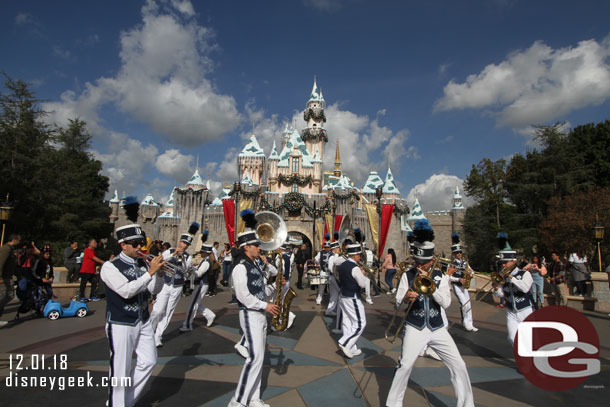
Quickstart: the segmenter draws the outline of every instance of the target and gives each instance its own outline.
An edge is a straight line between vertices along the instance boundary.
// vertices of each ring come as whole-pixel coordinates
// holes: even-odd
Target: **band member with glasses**
[[[452,233],[452,244],[451,249],[453,257],[453,267],[449,267],[449,277],[454,295],[455,295],[460,305],[460,309],[462,316],[462,321],[464,328],[468,331],[475,332],[479,329],[473,326],[472,304],[468,290],[463,286],[466,282],[466,269],[467,263],[463,258],[463,254],[459,236],[457,233]]]
[[[110,351],[110,381],[121,384],[124,377],[131,377],[130,386],[109,386],[108,406],[113,407],[133,406],[141,394],[157,362],[157,352],[155,346],[154,334],[148,309],[148,302],[150,297],[160,292],[163,286],[163,279],[158,272],[165,263],[161,256],[155,257],[148,266],[137,252],[146,241],[139,224],[131,224],[117,229],[116,234],[122,250],[118,256],[103,264],[100,274],[106,289],[107,302],[106,319],[106,334],[108,338]],[[132,368],[132,359],[134,352],[136,356],[135,366]]]

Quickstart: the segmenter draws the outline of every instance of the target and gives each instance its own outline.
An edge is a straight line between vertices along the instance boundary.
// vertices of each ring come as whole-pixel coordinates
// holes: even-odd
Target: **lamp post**
[[[604,235],[605,227],[601,224],[597,215],[596,214],[596,219],[595,223],[593,227],[594,239],[596,240],[597,244],[598,257],[599,271],[602,272],[602,264],[600,244],[604,237]]]
[[[380,253],[381,245],[381,229],[382,205],[381,200],[383,193],[383,186],[378,186],[375,191],[375,195],[377,199],[378,226],[378,236],[377,255],[380,265],[381,263],[382,253]],[[381,287],[380,280],[380,274],[378,271],[377,276],[377,280],[378,287]]]
[[[8,220],[9,219],[13,209],[13,207],[9,201],[9,194],[7,193],[5,200],[0,207],[0,220],[2,223],[2,230],[0,242],[1,247],[4,243],[5,227]]]
[[[235,182],[234,184],[232,193],[235,195],[235,212],[234,233],[234,241],[236,245],[237,243],[238,226],[239,206],[239,196],[241,188],[241,186],[239,182]]]

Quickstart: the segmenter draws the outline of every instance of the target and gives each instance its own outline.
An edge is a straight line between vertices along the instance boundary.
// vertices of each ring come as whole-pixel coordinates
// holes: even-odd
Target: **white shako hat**
[[[426,263],[432,259],[434,255],[434,250],[435,246],[433,242],[434,238],[434,232],[427,219],[421,219],[416,221],[413,230],[415,238],[413,244],[413,256],[416,263]]]
[[[256,220],[254,212],[250,209],[245,209],[239,214],[244,222],[245,226],[245,231],[239,234],[237,241],[238,247],[242,248],[246,245],[260,245],[260,241],[257,234],[255,230],[257,221]]]
[[[500,232],[497,234],[497,238],[498,248],[500,249],[497,253],[496,258],[502,263],[507,263],[516,259],[518,254],[513,250],[508,242],[508,234],[504,232]]]
[[[136,223],[139,215],[139,202],[135,196],[128,196],[123,201],[123,209],[126,215],[126,217],[131,223],[118,228],[115,231],[118,243],[140,240],[145,241],[146,237],[140,225]]]
[[[181,235],[179,240],[189,245],[191,245],[195,235],[198,231],[200,227],[199,223],[195,222],[193,222],[190,226],[187,232],[182,234]]]
[[[349,256],[362,253],[361,252],[361,248],[360,244],[348,244],[346,248],[347,255]]]
[[[460,238],[458,234],[458,233],[453,232],[451,236],[452,240],[452,242],[451,249],[452,253],[462,253],[462,248],[460,244]]]

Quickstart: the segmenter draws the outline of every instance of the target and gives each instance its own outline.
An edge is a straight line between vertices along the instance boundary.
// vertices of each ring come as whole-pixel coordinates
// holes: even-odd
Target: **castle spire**
[[[335,159],[335,166],[334,175],[338,177],[342,176],[341,175],[341,162],[340,157],[339,142],[339,138],[337,138],[336,150]]]

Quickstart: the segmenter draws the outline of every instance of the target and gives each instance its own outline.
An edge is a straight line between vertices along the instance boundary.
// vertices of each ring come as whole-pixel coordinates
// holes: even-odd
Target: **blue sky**
[[[498,159],[532,148],[531,125],[566,121],[567,127],[608,119],[610,91],[610,1],[520,1],[514,0],[430,1],[426,2],[341,0],[227,1],[23,1],[2,1],[0,17],[0,68],[10,76],[29,82],[49,114],[47,121],[64,125],[70,117],[86,120],[94,137],[92,151],[104,164],[104,170],[111,180],[111,188],[144,197],[149,192],[162,202],[175,184],[183,184],[194,171],[198,154],[201,175],[217,190],[237,177],[235,156],[253,133],[267,154],[288,121],[303,129],[302,113],[315,77],[326,98],[329,139],[324,160],[326,169],[332,169],[335,142],[339,137],[344,171],[359,186],[373,169],[385,176],[389,162],[400,191],[412,200],[416,190],[424,210],[447,209],[452,191],[483,156]]]

